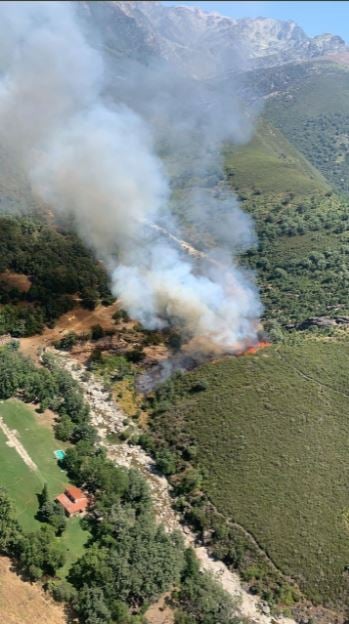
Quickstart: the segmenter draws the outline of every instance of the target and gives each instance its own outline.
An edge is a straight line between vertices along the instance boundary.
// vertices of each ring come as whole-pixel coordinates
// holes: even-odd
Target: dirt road
[[[17,436],[17,432],[15,430],[11,430],[5,423],[0,415],[0,428],[3,432],[7,439],[7,443],[9,447],[14,448],[18,454],[25,463],[31,470],[36,471],[38,470],[38,468],[29,455],[24,447],[19,440]]]

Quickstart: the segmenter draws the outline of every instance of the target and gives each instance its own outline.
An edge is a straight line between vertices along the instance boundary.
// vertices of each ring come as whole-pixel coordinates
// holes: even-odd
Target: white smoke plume
[[[220,176],[218,156],[222,139],[242,140],[248,126],[232,94],[213,92],[210,88],[179,76],[167,66],[153,63],[143,66],[138,63],[119,60],[113,69],[103,58],[103,54],[88,43],[77,15],[77,3],[57,2],[1,2],[0,7],[0,139],[3,146],[11,150],[26,173],[35,192],[58,213],[72,215],[81,235],[93,248],[109,269],[114,293],[118,295],[131,316],[150,328],[159,328],[173,322],[181,328],[184,336],[219,349],[234,350],[236,344],[253,342],[256,338],[256,326],[261,307],[253,280],[236,265],[233,255],[248,247],[254,240],[253,228],[249,218],[241,212],[232,196],[217,197],[200,183],[207,175]],[[158,224],[183,239],[174,213],[172,195],[175,176],[171,171],[177,162],[182,163],[181,176],[188,165],[190,176],[200,180],[188,187],[181,216],[204,231],[208,229],[215,243],[214,257],[219,261],[194,260],[150,224]],[[160,158],[160,153],[165,154],[165,165]]]

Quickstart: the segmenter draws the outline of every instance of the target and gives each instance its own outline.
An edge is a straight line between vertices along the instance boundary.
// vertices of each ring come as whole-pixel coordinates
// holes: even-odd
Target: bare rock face
[[[206,79],[233,72],[238,72],[260,67],[270,67],[297,61],[300,62],[349,51],[346,43],[338,36],[327,34],[310,37],[293,21],[283,21],[264,17],[240,19],[233,19],[214,13],[208,13],[198,8],[189,6],[177,7],[163,6],[160,2],[118,1],[105,1],[78,2],[79,9],[85,20],[98,28],[101,42],[114,57],[125,57],[144,61],[157,59],[170,64],[193,78]]]
[[[341,37],[327,33],[326,34],[318,35],[314,37],[311,41],[311,48],[313,52],[314,56],[320,56],[348,51],[347,47],[344,40]]]
[[[319,317],[313,317],[306,319],[300,323],[296,325],[289,325],[288,328],[293,328],[295,327],[300,330],[306,330],[312,327],[327,328],[342,326],[349,326],[349,316],[337,316],[333,317],[321,316]]]

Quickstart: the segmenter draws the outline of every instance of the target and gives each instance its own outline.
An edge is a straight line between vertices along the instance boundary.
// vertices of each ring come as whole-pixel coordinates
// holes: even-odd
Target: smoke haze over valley
[[[205,177],[212,167],[220,175],[220,151],[223,140],[241,142],[251,135],[251,123],[241,111],[231,84],[228,92],[215,90],[189,77],[182,76],[175,67],[153,59],[144,66],[135,60],[120,59],[114,64],[112,76],[100,53],[88,43],[74,3],[27,3],[19,6],[5,2],[0,5],[1,17],[0,135],[3,143],[25,170],[35,193],[59,214],[72,215],[81,235],[107,265],[111,275],[113,292],[120,297],[129,313],[149,328],[162,328],[169,322],[178,324],[185,338],[205,338],[209,347],[233,351],[237,344],[256,340],[256,324],[261,308],[253,279],[238,267],[232,256],[246,249],[256,241],[251,219],[240,210],[233,195],[224,189],[215,196],[204,184]],[[190,184],[187,196],[189,217],[214,234],[215,247],[211,252],[221,265],[204,260],[196,263],[151,225],[157,224],[180,236],[178,221],[170,207],[171,177],[159,156],[161,151],[172,161],[190,158],[191,175],[200,182]]]
[[[101,1],[71,2],[0,2],[0,560],[10,557],[0,568],[0,620],[17,624],[41,621],[41,605],[60,600],[59,623],[115,624],[349,624],[349,461],[348,456],[349,270],[349,47],[335,32],[321,34],[316,25],[329,25],[334,3],[318,3],[312,29],[302,19],[312,3],[268,3],[268,17],[234,18],[243,3],[227,3],[229,17],[197,8],[167,2]],[[18,573],[17,581],[36,592],[38,617],[29,601],[13,599],[6,583]],[[264,6],[248,2],[250,16]]]

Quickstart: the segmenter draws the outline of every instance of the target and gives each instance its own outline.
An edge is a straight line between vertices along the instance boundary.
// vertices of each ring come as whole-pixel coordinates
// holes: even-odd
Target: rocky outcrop
[[[349,326],[349,316],[336,316],[334,317],[320,316],[318,317],[311,317],[297,324],[291,324],[287,325],[287,329],[307,330],[313,327],[324,328],[332,328],[340,326]]]
[[[342,38],[328,33],[310,37],[294,22],[260,17],[256,18],[234,19],[215,13],[209,13],[193,6],[165,6],[158,2],[116,1],[78,2],[80,12],[86,23],[98,28],[100,41],[114,58],[123,57],[146,61],[157,59],[170,64],[193,78],[205,79],[233,72],[239,72],[260,67],[272,67],[286,63],[306,61],[348,51],[348,48]]]

